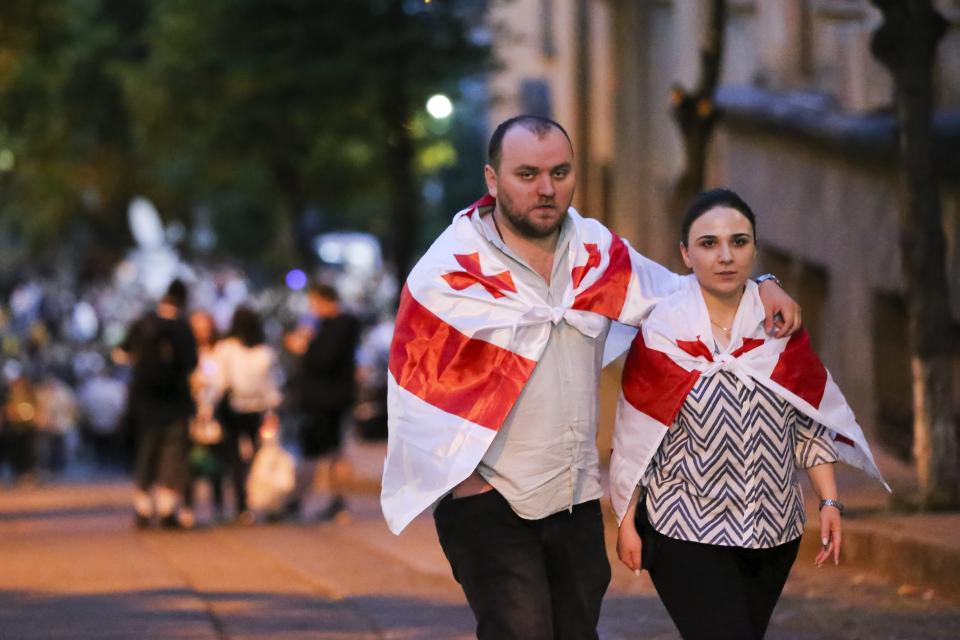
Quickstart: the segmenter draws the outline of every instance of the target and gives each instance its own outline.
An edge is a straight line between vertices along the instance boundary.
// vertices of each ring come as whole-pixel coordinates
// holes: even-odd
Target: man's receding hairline
[[[568,133],[559,123],[548,118],[529,115],[523,115],[506,120],[497,127],[498,131],[493,135],[496,139],[499,132],[499,138],[495,149],[491,148],[496,153],[491,153],[487,161],[498,171],[502,155],[503,143],[509,133],[516,128],[522,128],[534,134],[538,140],[542,140],[552,131],[558,131],[566,140],[573,155],[573,145]]]

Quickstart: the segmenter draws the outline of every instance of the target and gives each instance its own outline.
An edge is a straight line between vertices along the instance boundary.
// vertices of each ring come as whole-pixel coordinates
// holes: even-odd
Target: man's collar
[[[515,257],[515,253],[506,244],[503,240],[493,218],[493,205],[486,205],[477,208],[479,226],[485,238],[503,252]],[[555,256],[565,250],[573,231],[574,223],[568,209],[560,229],[555,252]]]

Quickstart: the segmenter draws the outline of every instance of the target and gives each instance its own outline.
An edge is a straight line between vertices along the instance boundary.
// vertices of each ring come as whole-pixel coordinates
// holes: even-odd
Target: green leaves
[[[17,158],[12,171],[0,172],[0,231],[41,247],[77,223],[90,227],[98,241],[124,244],[125,234],[98,232],[106,227],[125,228],[125,208],[135,194],[154,199],[166,221],[176,217],[189,223],[196,208],[207,207],[217,228],[221,251],[255,257],[307,207],[322,207],[330,223],[372,229],[384,227],[368,213],[390,211],[386,178],[389,168],[384,88],[398,67],[403,69],[403,91],[395,95],[399,113],[417,114],[428,96],[442,89],[449,93],[461,77],[482,72],[489,57],[485,46],[471,42],[470,32],[483,4],[469,0],[422,4],[408,0],[203,0],[6,0],[0,7],[0,133],[0,143]],[[449,142],[423,128],[414,141],[422,150],[414,168],[434,173],[457,157]],[[18,222],[25,212],[44,212],[29,224]]]

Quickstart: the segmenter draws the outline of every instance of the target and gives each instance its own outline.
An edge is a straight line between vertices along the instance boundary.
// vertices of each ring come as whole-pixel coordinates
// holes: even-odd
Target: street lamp
[[[442,94],[437,94],[430,97],[426,104],[426,108],[429,114],[434,118],[440,120],[449,117],[453,112],[453,105],[448,97]]]

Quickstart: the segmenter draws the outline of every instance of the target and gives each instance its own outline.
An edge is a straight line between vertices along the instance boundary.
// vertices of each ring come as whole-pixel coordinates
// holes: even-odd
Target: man
[[[288,510],[299,513],[301,503],[313,483],[318,461],[322,458],[328,458],[328,482],[332,499],[319,516],[323,520],[344,520],[347,516],[343,487],[349,470],[340,455],[343,417],[353,406],[355,381],[355,355],[359,338],[359,324],[355,318],[341,309],[338,292],[331,285],[313,284],[308,290],[308,301],[315,326],[302,329],[287,336],[286,349],[301,357],[299,384],[300,409],[305,417],[300,429],[300,445],[303,463],[298,470],[296,497]]]
[[[195,409],[190,389],[189,378],[197,363],[197,347],[189,323],[182,315],[187,303],[187,288],[181,280],[174,280],[154,311],[148,313],[132,326],[121,349],[129,355],[133,364],[133,376],[129,396],[136,437],[134,472],[136,488],[134,497],[135,521],[138,528],[148,527],[154,511],[150,493],[151,488],[156,488],[156,513],[163,527],[174,528],[180,526],[176,513],[188,476],[188,420]]]
[[[510,639],[595,638],[602,597],[610,579],[599,501],[602,491],[595,443],[599,376],[611,320],[637,327],[655,302],[677,289],[681,278],[641,256],[596,221],[581,217],[570,205],[576,183],[571,142],[560,124],[541,117],[521,116],[502,123],[491,138],[485,176],[489,196],[459,214],[410,274],[400,302],[390,361],[390,428],[382,494],[383,513],[396,533],[418,513],[439,499],[434,515],[440,543],[476,617],[478,638]],[[787,319],[780,331],[789,331],[800,318],[794,303],[776,285],[764,285],[769,327],[777,311]]]

